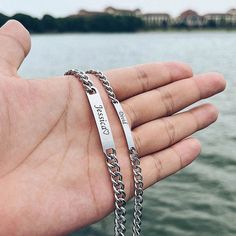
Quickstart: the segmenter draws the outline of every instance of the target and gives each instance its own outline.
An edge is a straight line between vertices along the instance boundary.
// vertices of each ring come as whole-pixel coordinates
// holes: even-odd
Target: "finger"
[[[211,124],[216,121],[218,113],[216,109],[213,105],[209,104],[205,104],[198,107],[192,109],[186,112],[178,114],[174,116],[162,118],[154,121],[149,122],[134,129],[133,134],[135,143],[140,156],[143,156],[166,148],[191,135],[197,131],[207,127]]]
[[[135,127],[152,120],[165,116],[169,116],[198,101],[214,95],[224,90],[225,88],[225,81],[222,75],[215,73],[208,73],[210,74],[199,75],[185,80],[177,81],[173,83],[157,89],[135,96],[124,101],[122,104],[132,127]]]
[[[16,75],[18,69],[29,52],[30,50],[31,45],[29,32],[26,30],[22,24],[15,20],[10,20],[0,28],[0,53],[1,51],[0,58],[0,71],[5,74],[10,75]]]
[[[201,149],[201,146],[197,139],[192,138],[188,138],[162,151],[146,156],[141,159],[141,164],[142,172],[144,183],[144,188],[147,188],[152,185],[164,178],[175,173],[180,170],[192,163],[200,153]]]
[[[171,82],[191,77],[192,76],[192,72],[191,68],[187,65],[183,63],[177,62],[170,62],[166,63],[156,63],[140,65],[133,67],[112,70],[105,73],[108,77],[115,92],[117,97],[120,101],[141,93],[146,92],[153,89],[167,84]]]

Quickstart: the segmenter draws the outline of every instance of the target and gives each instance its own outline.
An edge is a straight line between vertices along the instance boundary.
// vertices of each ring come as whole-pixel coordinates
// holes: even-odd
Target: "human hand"
[[[113,210],[113,195],[110,177],[108,173],[97,130],[83,87],[77,80],[70,76],[62,76],[45,80],[23,80],[17,75],[17,71],[30,49],[30,37],[27,31],[17,21],[11,21],[0,29],[0,120],[1,124],[0,133],[0,217],[1,221],[0,235],[63,235],[102,219]],[[210,104],[201,105],[183,112],[182,110],[195,102],[221,92],[225,87],[225,82],[221,75],[214,73],[193,76],[190,67],[182,63],[155,63],[127,68],[112,70],[105,73],[110,79],[111,84],[126,113],[132,128],[133,136],[140,156],[145,188],[178,171],[192,162],[200,152],[200,144],[196,139],[188,137],[197,131],[207,127],[217,119],[218,112],[214,106]],[[103,98],[111,124],[117,149],[117,154],[123,175],[128,199],[132,197],[133,191],[132,172],[124,136],[116,115],[104,90],[98,81],[92,77]]]

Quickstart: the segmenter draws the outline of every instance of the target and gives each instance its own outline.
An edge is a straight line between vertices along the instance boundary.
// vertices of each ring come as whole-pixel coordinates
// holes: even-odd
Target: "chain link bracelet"
[[[134,180],[134,212],[133,217],[134,215],[132,231],[133,231],[133,236],[139,236],[141,232],[142,205],[143,201],[143,183],[142,170],[141,170],[139,157],[133,140],[131,131],[125,114],[120,103],[116,97],[116,96],[107,78],[102,72],[93,70],[89,70],[85,73],[95,75],[101,82],[105,89],[116,111],[123,129],[126,139],[129,151],[131,163],[132,164]]]
[[[124,236],[126,229],[125,225],[126,221],[126,211],[125,207],[126,203],[125,199],[126,195],[124,189],[124,184],[117,157],[116,156],[116,150],[112,134],[111,129],[102,99],[98,91],[86,73],[73,69],[75,70],[70,70],[64,74],[67,75],[71,75],[78,79],[78,80],[82,82],[84,88],[90,104],[91,109],[95,119],[100,138],[108,169],[111,178],[113,189],[115,201],[114,220],[114,230],[115,236]]]

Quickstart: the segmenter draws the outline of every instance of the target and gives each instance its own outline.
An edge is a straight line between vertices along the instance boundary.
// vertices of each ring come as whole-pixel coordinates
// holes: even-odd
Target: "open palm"
[[[113,197],[111,184],[95,123],[85,94],[82,86],[74,77],[64,76],[42,80],[22,80],[17,74],[17,70],[30,50],[30,36],[21,24],[12,20],[0,29],[0,151],[0,235],[62,235],[97,221],[109,214],[113,209]],[[129,68],[113,70],[106,72],[117,95],[126,113],[132,128],[133,136],[141,158],[145,188],[188,165],[196,158],[200,151],[200,144],[195,138],[187,138],[195,132],[206,127],[215,121],[217,117],[217,111],[212,104],[205,104],[181,113],[175,114],[198,100],[214,95],[223,90],[225,86],[222,76],[215,73],[193,76],[190,68],[182,63],[155,63]],[[133,193],[132,173],[125,141],[119,122],[107,96],[99,82],[92,78],[102,95],[111,124],[117,149],[117,153],[125,183],[127,198],[132,197]]]

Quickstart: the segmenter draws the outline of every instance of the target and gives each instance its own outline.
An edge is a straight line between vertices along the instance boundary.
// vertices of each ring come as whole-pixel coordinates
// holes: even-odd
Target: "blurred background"
[[[220,111],[219,121],[205,131],[196,134],[203,146],[201,155],[197,161],[181,172],[164,180],[145,191],[143,226],[143,235],[178,236],[230,236],[236,235],[236,82],[236,0],[128,0],[124,1],[106,0],[89,0],[85,1],[75,0],[46,1],[26,0],[1,0],[0,9],[0,26],[10,18],[19,19],[32,34],[32,48],[31,52],[20,69],[20,75],[26,78],[40,78],[61,75],[70,68],[78,67],[84,70],[90,68],[98,68],[102,70],[155,61],[173,61],[180,60],[188,63],[193,67],[194,73],[201,73],[212,71],[223,73],[228,83],[226,91],[219,96],[211,98],[210,102],[214,103]],[[111,215],[99,222],[71,235],[75,236],[108,236],[113,235],[113,216]],[[130,221],[132,214],[132,203],[128,203],[128,217]],[[131,235],[130,229],[126,235]]]

